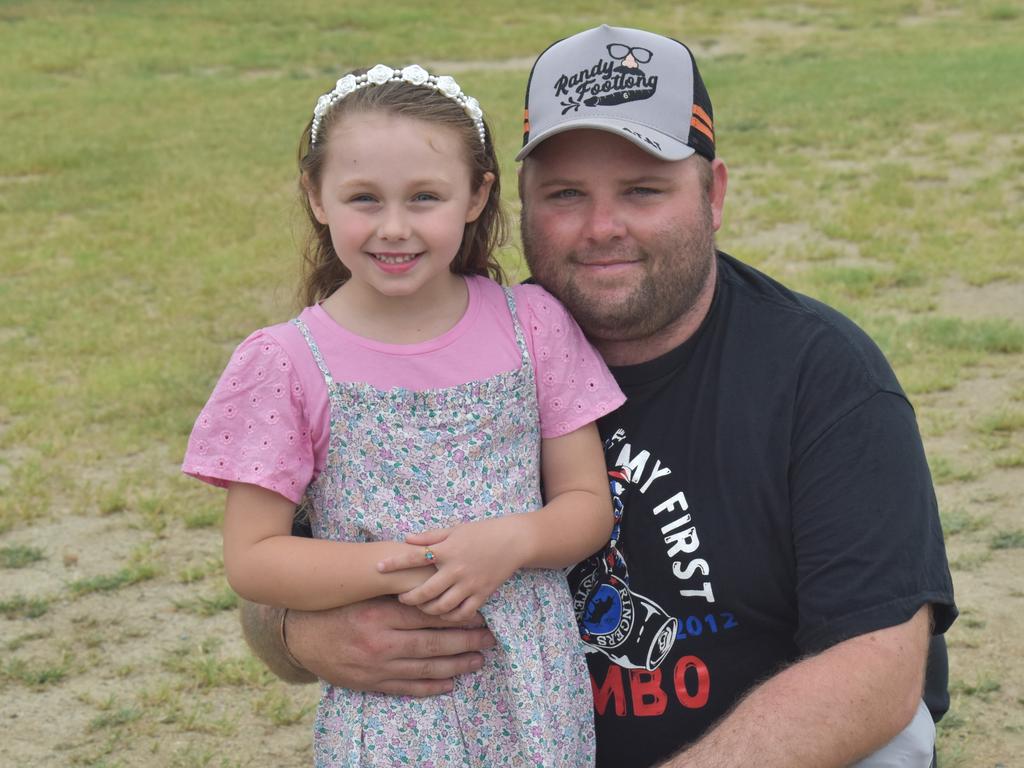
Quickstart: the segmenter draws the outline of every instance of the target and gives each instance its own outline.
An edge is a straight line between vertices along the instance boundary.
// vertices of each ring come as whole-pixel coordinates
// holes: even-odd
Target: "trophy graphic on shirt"
[[[619,549],[625,500],[630,484],[628,467],[616,467],[608,472],[615,520],[610,542],[607,547],[571,569],[568,576],[573,595],[574,607],[582,638],[588,653],[602,653],[621,667],[651,670],[656,669],[669,653],[675,641],[678,621],[652,600],[629,589],[629,577],[627,564]]]

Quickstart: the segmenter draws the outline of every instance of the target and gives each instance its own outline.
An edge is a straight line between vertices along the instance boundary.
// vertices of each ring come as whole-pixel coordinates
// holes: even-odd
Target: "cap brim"
[[[515,157],[515,161],[521,161],[531,153],[539,144],[555,135],[573,130],[588,129],[600,130],[611,133],[629,141],[650,154],[663,160],[674,161],[686,159],[695,153],[695,149],[675,138],[645,126],[639,127],[633,122],[608,118],[589,117],[573,121],[561,122],[556,126],[532,136]],[[647,134],[648,138],[637,134],[638,129]]]

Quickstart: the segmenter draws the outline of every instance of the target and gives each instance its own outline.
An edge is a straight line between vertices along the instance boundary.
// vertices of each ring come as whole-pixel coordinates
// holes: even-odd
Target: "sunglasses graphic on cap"
[[[653,55],[652,51],[642,47],[635,47],[617,43],[607,44],[607,49],[608,53],[612,58],[620,60],[625,59],[628,55],[632,54],[634,60],[641,64],[649,63]]]

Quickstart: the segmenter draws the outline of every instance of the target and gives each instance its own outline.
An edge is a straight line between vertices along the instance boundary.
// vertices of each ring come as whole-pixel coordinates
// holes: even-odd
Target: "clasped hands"
[[[525,548],[517,516],[504,516],[475,521],[448,528],[430,530],[406,536],[407,551],[378,561],[377,570],[383,573],[434,565],[436,571],[418,586],[397,596],[400,603],[417,607],[425,613],[451,621],[464,622],[470,620],[484,603],[525,561]],[[434,555],[431,560],[424,556],[428,551]]]

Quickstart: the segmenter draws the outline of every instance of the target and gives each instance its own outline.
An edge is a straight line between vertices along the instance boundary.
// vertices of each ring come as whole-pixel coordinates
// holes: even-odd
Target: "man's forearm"
[[[254,654],[261,659],[276,676],[287,682],[298,683],[306,683],[316,681],[317,677],[296,663],[288,651],[283,633],[284,609],[263,605],[241,600],[240,617],[244,636]]]
[[[853,638],[787,668],[755,688],[703,738],[658,768],[737,768],[754,765],[764,768],[826,768],[846,766],[884,746],[911,721],[921,696],[930,627],[930,611],[926,606],[904,624]]]

